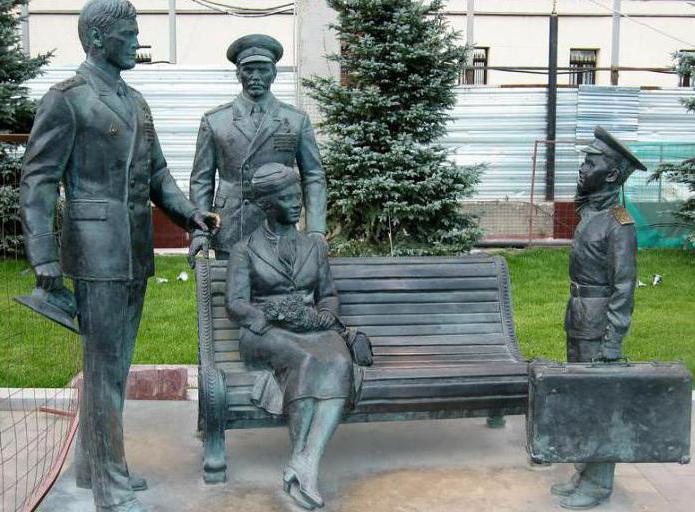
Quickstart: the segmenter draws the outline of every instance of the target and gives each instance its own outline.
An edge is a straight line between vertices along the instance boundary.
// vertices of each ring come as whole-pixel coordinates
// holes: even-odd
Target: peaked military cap
[[[270,62],[275,63],[280,60],[283,54],[283,48],[279,41],[270,36],[262,34],[250,34],[242,37],[234,41],[229,47],[227,51],[227,59],[237,66],[250,62]]]
[[[627,160],[634,169],[645,170],[647,169],[645,165],[623,144],[619,141],[601,126],[596,126],[594,132],[594,141],[588,146],[581,149],[581,151],[590,154],[603,154],[618,160]]]

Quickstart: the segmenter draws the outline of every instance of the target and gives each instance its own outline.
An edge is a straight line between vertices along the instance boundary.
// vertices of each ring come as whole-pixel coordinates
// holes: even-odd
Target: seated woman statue
[[[250,368],[270,370],[254,386],[253,403],[275,414],[285,413],[288,418],[291,447],[291,456],[283,477],[284,489],[298,504],[307,509],[324,506],[318,490],[318,474],[320,460],[341,419],[353,387],[353,366],[351,354],[356,354],[355,347],[362,344],[362,352],[354,356],[359,364],[371,364],[371,349],[363,334],[348,330],[338,319],[338,300],[328,262],[328,247],[322,235],[301,233],[295,228],[301,214],[302,196],[299,175],[292,169],[276,162],[259,167],[252,178],[252,189],[256,203],[266,213],[266,222],[231,249],[228,267],[226,306],[229,314],[241,327],[240,354]]]

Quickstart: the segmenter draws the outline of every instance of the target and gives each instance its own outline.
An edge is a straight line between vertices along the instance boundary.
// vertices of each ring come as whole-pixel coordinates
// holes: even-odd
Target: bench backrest
[[[414,366],[448,364],[476,364],[489,361],[521,361],[521,357],[514,331],[509,280],[506,263],[501,256],[470,255],[458,257],[380,258],[337,258],[331,260],[331,268],[341,302],[341,317],[347,325],[360,329],[370,337],[374,348],[375,366]],[[200,353],[201,359],[214,362],[217,367],[227,372],[246,371],[239,355],[239,327],[225,314],[225,296],[226,261],[210,260],[199,264],[197,274]]]

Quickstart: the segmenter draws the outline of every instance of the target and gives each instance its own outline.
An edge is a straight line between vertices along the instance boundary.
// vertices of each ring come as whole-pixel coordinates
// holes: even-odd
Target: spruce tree
[[[21,6],[26,4],[29,0],[0,0],[0,133],[28,133],[31,128],[36,104],[28,97],[28,90],[25,85],[26,81],[36,77],[40,72],[40,68],[49,61],[51,53],[41,54],[34,58],[27,57],[22,51],[20,44],[19,24],[21,20],[19,14]],[[18,188],[21,169],[21,150],[12,144],[0,143],[0,255],[18,253],[22,251],[23,247],[19,214],[19,193]]]
[[[337,31],[343,47],[341,54],[329,56],[348,76],[342,85],[332,78],[312,78],[303,82],[317,102],[324,119],[320,126],[325,136],[322,146],[322,158],[327,174],[329,193],[329,219],[335,238],[332,245],[340,252],[383,253],[408,254],[449,254],[468,250],[480,235],[475,218],[462,212],[460,200],[471,195],[479,179],[480,167],[460,167],[450,160],[447,150],[438,142],[444,133],[456,98],[454,89],[469,49],[457,43],[461,35],[449,27],[442,12],[443,0],[328,0],[328,4],[338,12],[338,22],[331,27]]]
[[[695,244],[695,157],[678,163],[668,163],[660,165],[651,178],[655,180],[663,177],[670,181],[685,184],[690,192],[690,196],[675,214],[693,228],[688,238],[692,244]],[[675,70],[681,76],[688,76],[694,79],[695,65],[695,54],[688,52],[680,52],[675,55],[676,63]],[[695,98],[682,99],[685,108],[689,111],[695,113]]]

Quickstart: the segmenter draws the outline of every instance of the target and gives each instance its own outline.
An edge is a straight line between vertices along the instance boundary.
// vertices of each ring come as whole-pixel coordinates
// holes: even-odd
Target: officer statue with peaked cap
[[[615,361],[622,356],[622,341],[630,326],[633,308],[633,298],[636,281],[636,263],[637,241],[634,223],[624,207],[620,206],[620,194],[622,186],[635,169],[647,169],[629,150],[602,127],[595,127],[595,141],[581,151],[587,153],[579,171],[576,200],[580,221],[576,229],[570,255],[569,272],[571,281],[570,294],[564,323],[567,337],[567,358],[569,362],[590,362],[594,360]],[[576,464],[576,472],[570,482],[552,486],[551,493],[564,497],[560,504],[567,509],[582,509],[591,508],[606,500],[612,492],[615,464],[611,463]]]
[[[194,206],[176,185],[160,147],[149,106],[143,96],[124,82],[120,72],[134,67],[138,38],[137,11],[128,0],[89,0],[82,9],[78,22],[79,36],[87,57],[75,75],[51,87],[40,103],[25,153],[20,189],[20,203],[27,256],[36,274],[38,291],[27,304],[73,330],[72,317],[77,313],[83,345],[83,388],[80,397],[80,430],[75,455],[77,487],[91,488],[97,512],[143,512],[146,508],[135,498],[134,491],[147,489],[145,480],[129,472],[124,449],[123,415],[126,383],[143,308],[147,279],[154,274],[151,200],[183,228],[204,231],[217,225],[218,216]],[[65,210],[60,245],[53,230],[60,183],[65,191]],[[75,297],[63,286],[63,275],[73,278]],[[37,301],[48,302],[48,309],[39,309]],[[63,308],[63,316],[49,313]]]
[[[228,48],[227,58],[236,65],[236,74],[244,90],[232,102],[219,106],[204,114],[199,129],[196,152],[190,182],[190,198],[197,207],[219,213],[222,219],[222,227],[211,240],[217,258],[226,258],[233,245],[258,227],[266,216],[254,202],[251,179],[255,170],[265,163],[278,163],[299,169],[304,198],[307,232],[325,233],[325,225],[327,194],[325,176],[310,120],[305,113],[288,104],[278,101],[269,90],[277,74],[276,63],[283,55],[283,48],[277,40],[267,35],[253,34],[236,39]],[[195,254],[208,248],[206,233],[198,231],[194,234],[189,253],[189,260],[193,267]],[[216,188],[216,174],[220,179]]]

